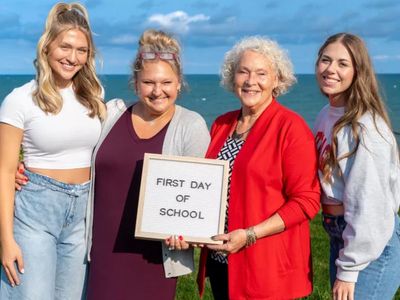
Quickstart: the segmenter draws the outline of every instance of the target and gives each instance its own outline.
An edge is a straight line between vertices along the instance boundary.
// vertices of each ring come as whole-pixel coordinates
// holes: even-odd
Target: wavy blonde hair
[[[138,45],[138,50],[135,59],[132,64],[132,75],[130,80],[130,84],[136,91],[136,87],[135,87],[138,75],[138,74],[143,68],[143,60],[140,56],[142,52],[167,52],[175,54],[175,59],[171,60],[163,60],[170,65],[177,76],[182,87],[188,86],[184,80],[180,55],[181,55],[181,47],[177,39],[172,36],[172,35],[160,30],[149,29],[144,31],[139,40]]]
[[[288,56],[286,51],[279,46],[278,43],[266,37],[260,36],[251,36],[244,38],[234,45],[233,48],[226,53],[223,64],[221,68],[221,79],[220,84],[229,91],[234,92],[234,80],[236,69],[244,52],[248,50],[262,54],[271,62],[278,78],[278,86],[273,89],[272,94],[275,98],[287,92],[288,90],[296,81],[293,70],[293,66]]]
[[[56,85],[53,73],[48,61],[48,49],[50,44],[62,33],[69,30],[77,29],[84,33],[87,39],[89,45],[87,62],[83,66],[72,79],[75,94],[79,102],[83,105],[88,108],[90,117],[98,116],[102,121],[106,115],[106,108],[102,98],[103,90],[95,70],[95,48],[89,23],[89,19],[87,11],[84,6],[78,3],[73,3],[69,4],[63,3],[57,3],[50,11],[45,24],[45,29],[39,40],[37,47],[37,56],[34,62],[37,71],[36,80],[38,84],[33,96],[38,106],[46,113],[56,114],[60,112],[63,104],[62,98]]]
[[[316,63],[316,67],[326,47],[333,43],[340,42],[347,50],[351,58],[354,70],[354,76],[350,87],[342,93],[345,100],[345,114],[333,125],[332,133],[331,148],[323,163],[323,179],[329,182],[333,171],[337,166],[340,160],[352,156],[356,152],[360,142],[360,131],[361,125],[359,122],[360,117],[367,112],[371,113],[377,130],[379,131],[376,124],[376,117],[381,117],[390,129],[391,127],[390,122],[384,102],[380,94],[378,84],[371,60],[365,44],[361,38],[355,35],[348,33],[339,33],[329,37],[321,47],[318,52],[318,57]],[[339,157],[337,155],[338,142],[337,137],[339,131],[346,126],[350,126],[355,143],[355,147],[349,152]]]

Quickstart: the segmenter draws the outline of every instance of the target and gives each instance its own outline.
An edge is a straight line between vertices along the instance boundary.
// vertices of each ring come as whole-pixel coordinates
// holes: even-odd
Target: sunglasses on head
[[[141,52],[139,56],[140,56],[141,59],[146,60],[153,60],[157,59],[168,60],[176,60],[176,55],[175,53],[167,52]]]

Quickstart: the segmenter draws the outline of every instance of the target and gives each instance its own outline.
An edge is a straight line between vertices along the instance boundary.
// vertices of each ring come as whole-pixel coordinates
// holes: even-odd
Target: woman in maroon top
[[[138,102],[127,108],[117,109],[117,115],[114,108],[121,100],[108,102],[108,118],[103,128],[103,133],[95,152],[94,206],[93,233],[88,288],[88,299],[98,300],[105,299],[175,299],[176,277],[169,278],[171,273],[165,269],[165,257],[171,254],[168,250],[163,250],[161,241],[137,240],[134,235],[144,153],[160,153],[191,156],[203,156],[209,141],[209,134],[204,120],[197,114],[174,104],[182,86],[182,74],[180,62],[180,46],[175,39],[161,31],[147,30],[140,39],[138,53],[132,67],[133,71],[132,83],[138,96]],[[187,249],[189,244],[178,240],[175,246],[176,250]]]

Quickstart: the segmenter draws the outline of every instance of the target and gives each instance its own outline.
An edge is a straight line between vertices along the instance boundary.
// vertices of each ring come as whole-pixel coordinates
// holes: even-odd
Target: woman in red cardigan
[[[213,293],[215,299],[290,299],[308,296],[312,291],[312,278],[309,221],[318,212],[320,192],[317,175],[316,149],[311,131],[300,116],[279,104],[275,98],[285,92],[296,80],[293,74],[291,63],[286,54],[275,42],[265,38],[256,36],[243,39],[226,54],[222,70],[222,85],[238,97],[241,104],[241,110],[229,112],[217,118],[211,129],[211,141],[206,157],[228,160],[230,164],[230,171],[226,225],[224,234],[212,237],[216,240],[223,240],[223,245],[210,245],[202,249],[198,279],[200,294],[203,293],[205,275],[209,276]]]

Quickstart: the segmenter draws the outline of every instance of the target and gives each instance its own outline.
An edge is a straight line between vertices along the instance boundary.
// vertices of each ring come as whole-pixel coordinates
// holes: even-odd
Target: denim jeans
[[[24,263],[24,275],[19,273],[21,284],[13,288],[9,283],[2,269],[1,273],[0,300],[8,299],[73,300],[83,299],[86,274],[87,269],[85,235],[85,214],[88,197],[89,183],[76,185],[63,183],[41,175],[26,171],[29,180],[22,190],[16,193],[15,200],[14,223],[14,237],[22,252]]]
[[[354,300],[366,300],[371,299],[388,300],[392,299],[400,285],[400,226],[399,217],[396,215],[393,235],[387,244],[379,258],[372,262],[363,270],[359,274],[355,289]],[[337,268],[334,261],[339,257],[339,250],[344,247],[344,242],[342,238],[342,233],[346,226],[346,223],[342,215],[337,217],[323,214],[323,225],[330,238],[330,276],[331,286],[333,286],[336,276]]]

